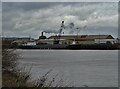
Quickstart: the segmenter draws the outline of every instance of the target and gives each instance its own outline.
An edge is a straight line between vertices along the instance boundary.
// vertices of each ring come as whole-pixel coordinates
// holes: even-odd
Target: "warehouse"
[[[65,36],[61,36],[60,39],[61,39],[60,42],[62,44],[72,44],[74,42],[77,44],[92,44],[105,43],[112,43],[112,45],[115,41],[115,39],[110,35],[82,35],[74,36],[76,35],[72,36],[69,35]],[[59,38],[56,36],[52,36],[47,39],[52,40]]]

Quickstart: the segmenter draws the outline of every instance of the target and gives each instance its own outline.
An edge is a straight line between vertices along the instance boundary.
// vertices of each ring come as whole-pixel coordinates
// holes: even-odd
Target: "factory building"
[[[15,40],[14,42],[22,44],[20,43],[25,43],[23,44],[28,45],[28,43],[32,44],[33,45],[48,45],[46,44],[53,45],[57,45],[55,44],[59,45],[57,44],[63,45],[78,44],[96,44],[105,43],[109,43],[113,44],[115,43],[115,39],[110,35],[60,35],[62,34],[62,30],[66,28],[65,24],[64,26],[64,21],[62,21],[60,29],[58,30],[58,34],[55,35],[57,36],[51,36],[47,38],[43,33],[47,33],[47,31],[43,31],[41,32],[41,36],[39,36],[39,39],[35,40],[26,39],[22,40],[23,39],[19,40]],[[74,27],[74,25],[72,24],[70,24],[70,28],[71,26]]]
[[[59,33],[55,35],[57,36],[51,36],[47,38],[46,35],[45,37],[43,33],[45,33],[43,32],[47,33],[47,31],[43,31],[41,32],[41,36],[39,36],[39,39],[33,40],[35,39],[25,38],[19,38],[13,41],[12,44],[25,45],[57,45],[55,44],[59,45],[63,45],[78,44],[105,44],[107,43],[112,44],[116,43],[116,40],[110,35],[60,35],[62,34],[62,30],[66,28],[65,24],[64,26],[64,21],[62,21],[61,26],[58,32]],[[72,26],[70,23],[70,27],[75,25],[72,24]]]
[[[81,35],[79,36],[63,36],[59,37],[63,40],[61,40],[63,44],[72,44],[75,40],[76,44],[89,44],[102,43],[112,43],[112,45],[115,41],[115,39],[110,35]],[[57,39],[57,36],[52,36],[47,39]]]
[[[63,45],[68,44],[68,45],[71,44],[92,44],[107,43],[113,43],[111,44],[115,43],[115,39],[110,35],[76,35],[78,36],[74,35],[73,36],[69,35],[66,35],[68,36],[63,35],[65,36],[59,36],[61,37],[55,36],[50,36],[49,38],[45,39],[40,39],[36,42],[40,45],[41,44],[54,44],[54,40],[59,39],[57,38],[61,38],[59,40],[59,44]]]
[[[38,38],[40,39],[35,40],[31,38],[23,37],[25,38],[17,38],[12,41],[11,44],[16,45],[54,45],[54,41],[59,39],[59,44],[62,45],[79,44],[96,44],[105,43],[109,43],[113,44],[116,43],[116,39],[115,39],[110,35],[63,35],[59,37],[60,36],[51,36],[47,38],[47,37],[43,35],[43,32],[42,32],[40,37]]]

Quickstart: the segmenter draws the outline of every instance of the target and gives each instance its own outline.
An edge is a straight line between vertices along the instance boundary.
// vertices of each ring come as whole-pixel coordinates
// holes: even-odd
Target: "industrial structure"
[[[56,44],[64,45],[68,44],[66,45],[75,44],[96,44],[105,43],[109,43],[113,44],[117,42],[116,41],[111,35],[61,35],[63,29],[65,28],[64,21],[62,21],[61,27],[60,27],[58,35],[54,36],[51,36],[47,38],[48,37],[44,36],[43,32],[45,31],[41,32],[41,35],[37,41],[36,41],[38,45],[49,44],[55,45]]]
[[[115,44],[119,41],[115,39],[115,38],[110,35],[61,35],[61,34],[63,30],[64,29],[65,29],[64,21],[62,21],[60,28],[58,31],[58,34],[55,36],[53,36],[47,37],[43,34],[47,32],[46,31],[42,31],[41,33],[41,37],[40,35],[39,38],[35,40],[36,39],[30,38],[18,38],[10,39],[11,41],[12,39],[11,44],[14,45],[25,47],[30,46],[28,47],[37,48],[42,48],[42,49],[46,48],[50,49],[48,48],[65,48],[70,45],[87,45],[102,44]]]

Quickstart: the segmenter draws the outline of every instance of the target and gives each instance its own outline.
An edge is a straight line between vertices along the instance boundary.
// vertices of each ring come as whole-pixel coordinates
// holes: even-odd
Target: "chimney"
[[[41,32],[41,36],[43,36],[43,32]]]

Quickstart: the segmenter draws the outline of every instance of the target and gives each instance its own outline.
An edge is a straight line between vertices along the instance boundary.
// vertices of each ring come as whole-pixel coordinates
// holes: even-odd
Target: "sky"
[[[3,2],[119,2],[119,0],[0,0]]]
[[[51,30],[51,33],[44,33],[47,37],[52,35],[56,35],[58,33],[52,33],[54,32],[58,32],[60,28],[61,24],[61,21],[65,21],[64,25],[65,25],[66,28],[61,31],[65,33],[61,35],[77,35],[75,34],[82,35],[107,35],[112,35],[113,37],[117,37],[118,35],[118,3],[116,2],[3,2],[2,5],[2,27],[3,35],[9,37],[26,37],[30,36],[33,38],[38,38],[41,34],[42,31],[45,31],[50,32]],[[73,28],[71,30],[70,25],[72,23]],[[80,29],[75,29],[78,28]]]

